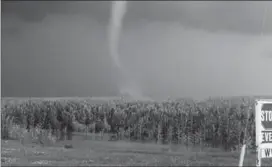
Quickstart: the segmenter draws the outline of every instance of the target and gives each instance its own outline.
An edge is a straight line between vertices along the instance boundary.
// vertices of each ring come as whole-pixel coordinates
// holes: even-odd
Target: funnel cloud
[[[169,97],[192,97],[196,99],[201,99],[210,96],[272,95],[272,61],[271,57],[272,49],[272,15],[267,2],[200,2],[127,2],[127,10],[124,18],[121,32],[109,42],[109,28],[112,6],[111,2],[46,2],[30,2],[26,5],[22,2],[2,2],[2,30],[1,34],[2,60],[2,97],[30,97],[116,96],[133,89],[134,94],[141,93],[154,99],[165,99]],[[117,58],[127,78],[124,75],[114,62],[113,57]],[[268,6],[265,22],[263,18],[264,6]],[[17,13],[29,11],[23,15]],[[42,15],[37,12],[44,12]]]
[[[132,80],[132,78],[130,74],[128,69],[124,68],[124,67],[121,62],[119,56],[119,39],[122,28],[123,19],[127,9],[126,1],[113,1],[112,4],[112,10],[110,24],[109,42],[110,46],[110,55],[112,58],[114,63],[117,67],[125,81],[125,86],[124,83],[120,83],[123,85],[119,85],[120,93],[124,95],[125,94],[126,94],[136,99],[141,99],[143,96],[139,87],[137,84],[137,80]]]
[[[121,68],[121,64],[119,58],[118,50],[119,38],[122,26],[123,18],[126,12],[126,1],[113,1],[112,4],[111,22],[110,25],[110,47],[111,55],[115,63],[118,68]]]

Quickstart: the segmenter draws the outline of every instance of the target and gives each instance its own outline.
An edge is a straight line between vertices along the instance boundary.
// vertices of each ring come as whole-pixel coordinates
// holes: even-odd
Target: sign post
[[[272,158],[272,99],[268,100],[256,100],[255,109],[255,114],[256,134],[256,139],[257,157],[256,166],[259,167],[261,166],[261,162],[262,158]]]

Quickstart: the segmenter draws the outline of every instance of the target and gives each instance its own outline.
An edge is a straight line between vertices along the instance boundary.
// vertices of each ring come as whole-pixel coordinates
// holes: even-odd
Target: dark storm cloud
[[[126,68],[130,70],[141,86],[146,94],[156,96],[184,96],[203,97],[211,95],[226,95],[271,94],[272,79],[269,75],[272,69],[270,56],[272,52],[272,38],[268,30],[272,30],[271,10],[268,10],[265,29],[267,33],[260,37],[261,27],[261,20],[264,6],[271,2],[251,2],[173,2],[169,3],[163,2],[129,2],[124,28],[121,38],[120,51],[121,60]],[[60,2],[18,2],[2,3],[2,96],[109,96],[118,94],[117,86],[120,78],[117,70],[113,66],[108,50],[107,27],[110,11],[110,2]]]
[[[266,20],[266,24],[263,30],[265,32],[272,32],[272,2],[242,1],[205,1],[201,2],[193,1],[176,1],[170,2],[162,1],[146,2],[142,1],[134,2],[133,1],[128,3],[129,7],[126,20],[134,21],[138,19],[142,19],[166,21],[177,21],[186,26],[190,26],[196,28],[205,29],[213,31],[220,30],[236,31],[250,33],[260,33],[262,30],[262,20],[264,15],[265,7],[267,7]],[[46,14],[58,13],[60,14],[75,13],[79,13],[94,17],[101,22],[107,22],[110,14],[111,2],[98,2],[94,1],[90,2],[61,1],[53,2],[48,1],[40,2],[31,1],[27,2],[5,2],[7,1],[1,3],[3,12],[16,13],[26,20],[39,21],[43,19]]]

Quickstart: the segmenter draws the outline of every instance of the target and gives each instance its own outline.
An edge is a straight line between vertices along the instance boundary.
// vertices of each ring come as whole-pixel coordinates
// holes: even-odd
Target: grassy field
[[[30,132],[26,132],[24,136],[23,140],[1,140],[1,161],[3,166],[12,165],[16,165],[35,166],[39,165],[62,166],[84,166],[113,165],[115,166],[120,165],[127,166],[131,165],[136,166],[200,166],[237,166],[239,161],[240,150],[229,152],[222,151],[222,149],[194,146],[190,146],[167,144],[163,145],[149,142],[143,143],[144,142],[120,141],[108,141],[109,137],[105,134],[102,140],[101,138],[96,139],[92,134],[86,135],[80,132],[74,133],[73,139],[69,141],[46,142],[42,143],[33,142]],[[244,161],[244,166],[256,166],[256,153],[252,150],[248,149]],[[11,103],[14,104],[19,104],[29,99],[23,98],[6,98],[1,101],[2,105]],[[90,98],[87,100],[95,104],[108,101],[110,99],[96,98]],[[262,166],[267,166],[272,163],[271,159],[262,161]],[[37,100],[41,100],[41,98],[37,98]],[[43,99],[48,100],[48,98],[44,98]]]
[[[175,145],[159,145],[151,143],[141,143],[121,141],[107,141],[107,139],[101,140],[95,140],[78,135],[71,141],[63,141],[44,146],[25,141],[23,144],[17,140],[1,140],[2,164],[3,166],[8,165],[24,165],[28,166],[33,165],[68,166],[83,165],[81,166],[114,165],[122,165],[126,166],[130,165],[139,166],[145,165],[150,166],[201,166],[234,166],[238,165],[239,159],[239,151],[235,152],[223,152],[218,149],[190,147],[191,148]],[[250,151],[248,151],[245,157],[244,166],[254,166],[255,164],[256,154]],[[262,165],[269,165],[272,161],[264,161]],[[72,148],[68,148],[64,146],[72,146]]]

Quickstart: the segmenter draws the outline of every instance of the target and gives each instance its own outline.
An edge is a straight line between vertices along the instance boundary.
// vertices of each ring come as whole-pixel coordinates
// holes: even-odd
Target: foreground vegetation
[[[214,148],[206,148],[201,151],[197,148],[187,148],[181,145],[174,145],[175,150],[171,151],[165,151],[168,147],[168,145],[162,145],[147,143],[143,143],[119,141],[112,142],[106,141],[99,141],[87,140],[75,135],[72,140],[60,141],[51,146],[47,146],[45,147],[38,144],[21,144],[16,140],[2,140],[1,146],[2,166],[37,166],[41,165],[52,166],[101,166],[99,165],[108,166],[143,166],[237,166],[239,159],[239,152],[222,152],[221,150]],[[248,152],[245,157],[244,166],[255,166],[256,154]],[[263,166],[267,166],[271,165],[271,159],[264,159],[262,163]],[[75,147],[66,150],[63,146],[65,144],[69,144]]]
[[[50,135],[56,136],[58,140],[62,140],[66,139],[71,140],[74,132],[97,133],[106,133],[117,134],[118,138],[122,140],[129,140],[146,142],[153,141],[164,144],[168,143],[189,146],[206,146],[223,148],[227,150],[237,149],[245,141],[250,147],[254,147],[255,143],[254,102],[254,98],[232,98],[230,99],[210,99],[205,101],[199,102],[187,99],[174,100],[161,102],[125,102],[121,100],[113,100],[106,103],[94,104],[85,99],[73,100],[69,99],[65,100],[33,100],[29,99],[17,104],[11,103],[2,104],[2,118],[1,125],[2,139],[6,139],[10,137],[10,125],[16,125],[24,128],[29,131],[32,129],[41,129],[49,131]],[[243,140],[245,133],[245,128],[247,132],[246,140]],[[246,129],[247,120],[248,124]]]

